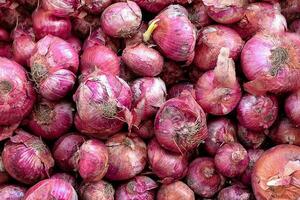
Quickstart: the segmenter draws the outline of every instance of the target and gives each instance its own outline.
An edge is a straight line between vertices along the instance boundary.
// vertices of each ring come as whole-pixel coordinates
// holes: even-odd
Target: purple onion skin
[[[73,188],[77,188],[77,184],[76,179],[75,177],[69,174],[60,172],[60,173],[53,174],[50,178],[53,179],[61,179],[71,184]]]
[[[77,18],[72,18],[72,30],[76,36],[83,40],[87,38],[88,38],[91,33],[91,30],[93,30],[99,27],[100,23],[99,16],[90,15],[86,15],[86,16],[82,18],[76,17]]]
[[[2,184],[7,183],[10,179],[10,177],[6,170],[4,166],[2,157],[0,155],[0,184]]]
[[[200,29],[213,23],[213,21],[208,15],[205,7],[202,1],[203,0],[194,0],[192,6],[188,8],[189,17],[190,21],[194,24],[197,29]]]
[[[96,14],[96,15],[101,13],[105,8],[112,4],[113,1],[111,0],[85,0],[84,8],[88,13],[92,14]]]
[[[75,12],[80,6],[80,1],[78,0],[42,0],[41,2],[41,6],[46,10],[47,10],[51,13],[56,16],[62,17],[66,17],[69,16]]]
[[[154,135],[154,123],[152,119],[148,119],[150,120],[147,120],[143,122],[137,127],[134,126],[133,128],[133,132],[137,134],[137,135],[143,139],[149,139],[153,137]]]
[[[221,190],[218,195],[218,200],[251,200],[252,198],[250,191],[247,189],[242,185],[234,185],[227,187]]]
[[[173,3],[172,0],[150,0],[152,1],[146,0],[134,0],[140,7],[149,12],[153,13],[157,13],[159,12],[172,3]]]
[[[164,64],[163,70],[160,75],[160,78],[164,81],[167,86],[170,86],[185,80],[184,75],[185,73],[185,69],[177,63],[172,61],[165,61]]]
[[[178,97],[180,96],[182,92],[186,91],[190,92],[193,96],[194,98],[195,96],[195,94],[194,85],[188,82],[184,83],[179,83],[174,85],[169,89],[168,94],[168,99],[169,99],[173,98]]]
[[[155,181],[154,182],[151,178],[144,176],[137,176],[132,179],[126,183],[120,186],[116,191],[116,196],[115,200],[133,200],[131,199],[140,200],[154,200],[155,198],[155,194],[154,189],[158,187],[158,186]]]
[[[285,101],[284,107],[285,111],[285,112],[287,116],[296,126],[300,126],[300,90],[298,91],[293,93],[289,95]]]
[[[239,124],[237,133],[238,139],[245,148],[252,149],[256,149],[260,147],[264,142],[266,138],[265,132],[260,131],[261,132],[252,131],[246,128]]]
[[[5,41],[6,42],[10,40],[10,36],[9,33],[5,30],[6,29],[0,28],[0,41]]]
[[[89,182],[86,183],[82,183],[82,184],[79,189],[79,193],[82,200],[114,200],[114,197],[115,191],[112,185],[105,181],[101,180],[99,181],[91,183]]]
[[[24,196],[26,192],[26,188],[22,187],[23,186],[14,185],[8,184],[10,185],[1,185],[0,188],[0,193],[1,199],[6,200],[23,200]]]
[[[195,200],[195,195],[193,191],[184,183],[180,181],[179,181],[166,185],[162,185],[158,191],[157,194],[157,200],[175,200],[179,199],[190,200]]]
[[[216,154],[214,159],[216,168],[220,174],[224,176],[232,178],[232,177],[236,177],[240,175],[245,171],[247,167],[249,162],[249,158],[247,152],[241,144],[237,143],[228,143],[219,148]]]
[[[223,186],[225,182],[225,178],[216,171],[214,162],[213,158],[203,157],[205,158],[198,158],[193,161],[190,163],[188,172],[186,177],[187,183],[188,186],[197,194],[202,197],[209,198],[215,195]]]
[[[79,55],[80,54],[82,47],[82,43],[79,39],[79,38],[76,37],[72,35],[73,36],[71,36],[65,41],[69,42],[76,51]]]

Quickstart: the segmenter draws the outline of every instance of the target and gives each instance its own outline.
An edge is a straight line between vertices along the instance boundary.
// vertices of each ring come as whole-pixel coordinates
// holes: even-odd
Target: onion
[[[200,29],[211,24],[213,22],[209,16],[208,17],[207,11],[202,1],[203,0],[194,0],[192,6],[188,8],[188,12],[190,21],[194,24],[196,28]]]
[[[63,17],[69,16],[72,14],[78,9],[80,5],[80,1],[78,0],[42,0],[41,3],[42,7],[46,10],[47,10],[52,14],[56,16]]]
[[[168,94],[168,99],[179,97],[184,91],[187,91],[191,93],[194,98],[195,96],[195,92],[193,84],[186,82],[184,83],[179,83],[174,85],[169,89]]]
[[[195,200],[195,196],[192,190],[184,183],[180,181],[178,181],[168,185],[162,185],[159,190],[157,194],[157,200],[167,200],[178,199],[191,200]]]
[[[229,57],[229,53],[230,53],[228,48],[222,48],[218,57],[218,62],[216,68],[203,74],[199,79],[197,83],[195,88],[196,92],[196,101],[200,104],[204,111],[210,114],[217,115],[225,115],[231,112],[237,105],[240,100],[241,96],[241,89],[236,77],[234,61]]]
[[[62,101],[60,102],[51,102],[43,99],[36,104],[34,109],[30,116],[27,126],[35,135],[40,136],[45,139],[50,139],[48,140],[56,139],[68,131],[71,127],[73,123],[73,112],[74,110],[69,102]]]
[[[221,48],[228,48],[230,51],[229,57],[234,60],[238,59],[243,47],[244,43],[240,36],[232,29],[228,27],[220,25],[211,25],[202,29],[199,35],[198,40],[195,51],[195,55],[194,64],[200,69],[206,71],[215,67],[217,63],[218,55],[220,54]]]
[[[11,137],[9,141],[7,141],[5,145],[2,153],[3,163],[6,170],[10,176],[22,183],[28,184],[32,184],[49,176],[51,169],[54,165],[54,161],[52,157],[51,153],[46,145],[39,138],[21,130],[16,130],[17,135]]]
[[[2,42],[0,42],[0,57],[9,58],[10,60],[13,56],[12,48],[10,44]]]
[[[0,41],[6,41],[6,42],[10,40],[10,36],[8,32],[4,29],[0,27]]]
[[[121,59],[120,73],[119,77],[125,81],[128,82],[130,82],[136,79],[137,77],[124,63]]]
[[[71,44],[55,36],[48,35],[36,43],[36,46],[30,59],[31,75],[37,86],[41,95],[45,98],[49,100],[58,100],[62,98],[68,94],[72,89],[76,79],[75,73],[76,73],[78,68],[79,62],[78,54],[72,46]]]
[[[178,64],[178,63],[171,61],[165,61],[164,64],[163,69],[160,75],[161,79],[164,81],[167,86],[172,85],[181,81],[185,80],[184,75],[185,72],[183,67]]]
[[[244,186],[236,184],[225,188],[220,191],[218,195],[218,200],[250,200],[252,199],[251,194]]]
[[[154,189],[158,187],[156,183],[151,178],[144,176],[137,176],[133,178],[133,179],[126,183],[120,186],[116,191],[116,200],[128,200],[137,199],[154,200],[155,198],[155,194],[153,190]]]
[[[109,183],[105,181],[101,180],[100,181],[91,183],[84,183],[80,186],[79,193],[82,200],[114,200],[114,194],[115,192],[113,186]]]
[[[203,197],[209,198],[215,195],[223,186],[225,182],[225,181],[224,177],[217,172],[215,168],[214,160],[212,158],[204,157],[202,158],[198,158],[196,159],[190,163],[188,172],[186,177],[188,186],[197,194]]]
[[[114,37],[125,38],[130,37],[137,33],[142,21],[142,15],[141,11],[139,7],[135,2],[131,1],[126,1],[128,2],[123,2],[115,3],[106,8],[103,12],[100,20],[101,26],[104,32],[108,35]]]
[[[99,27],[100,23],[99,16],[89,15],[85,15],[88,13],[82,12],[82,17],[80,14],[78,17],[74,18],[72,18],[72,29],[76,36],[77,36],[81,39],[86,39],[91,33],[91,31]]]
[[[244,127],[254,131],[262,131],[265,129],[267,129],[273,124],[277,117],[278,113],[278,102],[276,97],[272,95],[256,96],[248,94],[245,94],[241,99],[238,106],[237,107],[237,118],[241,125],[245,126]]]
[[[125,38],[124,40],[125,42],[125,46],[127,47],[132,46],[136,46],[142,43],[143,43],[143,35],[146,30],[147,30],[148,26],[146,23],[142,22],[141,26],[139,28],[138,32],[136,34],[129,38]],[[151,43],[153,43],[153,41],[148,42],[150,43],[149,47],[151,47]]]
[[[99,14],[107,7],[112,4],[112,0],[85,0],[84,3],[84,8],[88,13],[93,14]]]
[[[285,112],[287,116],[296,126],[300,126],[300,90],[291,94],[286,98],[284,106]]]
[[[249,162],[249,158],[247,154],[247,152],[241,144],[237,143],[227,143],[218,149],[214,159],[216,168],[219,172],[221,174],[225,176],[230,178],[235,177],[240,175],[245,171],[247,167]]]
[[[72,186],[72,185],[65,181],[61,179],[48,179],[41,181],[33,186],[27,191],[23,200],[35,200],[39,199],[48,200],[56,199],[63,200],[76,200],[79,198],[78,197],[75,190]]]
[[[300,33],[300,19],[296,20],[295,20],[289,25],[291,26],[289,26],[291,31],[294,32],[298,33],[299,35]]]
[[[239,140],[244,146],[244,147],[249,148],[255,149],[260,147],[262,145],[266,138],[266,136],[263,131],[262,133],[260,130],[260,132],[252,131],[239,124],[238,127],[237,135]]]
[[[159,12],[172,3],[173,3],[173,0],[134,0],[140,7],[149,12],[153,13],[157,13]]]
[[[224,144],[228,143],[232,143],[237,141],[236,136],[236,128],[232,121],[226,118],[218,118],[211,121],[209,121],[207,125],[208,129],[208,136],[204,144],[204,148],[208,154],[209,153],[212,156],[214,156],[219,148]]]
[[[147,162],[147,148],[145,143],[140,138],[136,137],[129,137],[124,134],[120,133],[113,136],[106,141],[106,146],[108,147],[109,157],[109,165],[108,170],[105,177],[109,180],[126,180],[132,178],[143,170]]]
[[[78,54],[80,53],[82,48],[82,44],[80,40],[78,38],[74,36],[71,36],[65,41],[69,42]]]
[[[157,78],[145,77],[147,78],[143,78],[137,79],[133,82],[131,86],[131,90],[133,95],[132,109],[133,119],[133,123],[136,127],[137,126],[141,123],[141,121],[148,119],[156,114],[158,110],[166,100],[166,93],[167,93],[165,84],[161,79]]]
[[[160,145],[168,150],[179,153],[184,153],[192,150],[196,148],[207,136],[206,118],[205,114],[200,106],[196,102],[190,93],[186,92],[188,93],[183,93],[180,97],[174,98],[169,100],[162,105],[157,113],[154,124],[154,128],[156,137]]]
[[[148,119],[150,120],[147,120],[143,122],[137,127],[133,127],[133,129],[134,133],[135,133],[140,137],[143,139],[149,139],[153,137],[154,135],[154,123],[152,119]]]
[[[5,183],[9,181],[10,177],[7,172],[4,166],[2,157],[0,155],[0,184],[1,184]]]
[[[8,200],[23,200],[24,195],[25,195],[26,190],[27,189],[21,186],[15,185],[11,185],[11,184],[9,185],[1,185],[0,188],[0,193],[1,199]]]
[[[66,173],[57,173],[53,175],[49,178],[54,179],[61,179],[69,183],[74,187],[72,188],[77,188],[77,185],[75,177]]]
[[[186,174],[188,169],[188,159],[187,155],[183,154],[179,154],[168,151],[162,148],[159,144],[156,139],[152,139],[148,145],[148,157],[150,166],[152,171],[160,178],[162,183],[167,184],[174,182],[174,181],[182,179]]]
[[[278,145],[272,148],[267,150],[256,162],[252,174],[252,186],[255,196],[257,200],[262,200],[274,198],[279,199],[297,199],[300,195],[299,183],[300,175],[300,166],[299,162],[300,158],[300,146],[291,145],[285,144],[287,145]]]
[[[131,126],[132,120],[132,116],[130,112],[132,98],[132,94],[130,88],[124,80],[112,75],[103,75],[91,74],[81,83],[73,97],[77,107],[77,113],[75,117],[75,124],[78,130],[85,134],[99,138],[105,138],[121,130],[125,122],[129,123],[129,129]]]

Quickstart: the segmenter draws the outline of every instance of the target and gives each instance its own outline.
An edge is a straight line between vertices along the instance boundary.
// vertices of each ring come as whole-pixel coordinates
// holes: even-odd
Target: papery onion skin
[[[100,180],[101,181],[90,183],[84,183],[80,186],[79,191],[80,196],[82,200],[114,200],[114,197],[115,191],[112,185],[106,181]]]
[[[123,133],[119,133],[109,138],[105,143],[108,148],[109,156],[109,165],[108,170],[105,177],[109,180],[126,180],[132,178],[143,170],[147,162],[147,148],[145,143],[140,138],[136,137],[131,137],[127,136]]]
[[[54,179],[61,179],[71,184],[75,190],[77,188],[77,184],[76,179],[75,177],[69,174],[65,173],[58,173],[54,174],[49,178]]]
[[[153,137],[154,135],[154,123],[152,119],[148,119],[150,120],[147,120],[143,122],[137,127],[133,127],[133,132],[137,134],[137,135],[143,139],[149,139]]]
[[[172,85],[181,81],[185,80],[184,76],[185,72],[184,67],[179,65],[178,63],[171,61],[165,61],[164,64],[162,72],[160,73],[160,77],[165,83],[168,86]]]
[[[88,13],[93,14],[99,14],[107,7],[112,4],[113,1],[111,0],[86,0],[84,1],[84,5],[83,7]]]
[[[79,9],[80,3],[80,1],[78,0],[42,0],[41,2],[41,6],[46,10],[47,10],[51,13],[56,16],[62,17],[66,17],[69,16],[75,12],[78,7]]]
[[[144,176],[136,176],[128,182],[120,186],[116,191],[116,200],[130,200],[134,199],[153,200],[155,199],[155,194],[154,189],[158,187],[158,186],[155,181],[148,177]]]
[[[286,98],[284,106],[285,112],[287,116],[296,126],[300,126],[300,90],[291,94]]]
[[[239,124],[238,127],[237,135],[239,140],[244,147],[252,149],[256,149],[260,147],[264,142],[266,138],[266,137],[265,133],[261,131],[257,132],[256,131],[252,131]]]
[[[178,181],[168,185],[162,185],[158,191],[157,196],[157,200],[165,200],[178,199],[191,200],[195,200],[195,196],[193,191],[184,183],[180,181]]]
[[[108,35],[113,37],[126,38],[132,36],[137,33],[142,21],[142,15],[141,11],[139,7],[135,2],[131,1],[126,1],[128,2],[123,2],[115,3],[106,8],[103,12],[100,20],[101,26],[104,32]]]
[[[241,144],[237,143],[228,143],[219,148],[215,156],[214,160],[216,168],[221,175],[228,177],[235,177],[240,175],[245,171],[247,167],[249,162],[249,158],[247,154],[247,152]]]
[[[24,200],[34,200],[38,199],[49,200],[55,199],[64,200],[76,200],[79,198],[78,197],[75,190],[70,183],[67,182],[61,179],[46,179],[39,182],[33,186],[27,191],[25,195]]]
[[[2,156],[0,156],[0,184],[2,184],[8,182],[10,179],[10,177],[8,173],[7,173],[5,168],[3,162]]]
[[[154,174],[158,176],[163,184],[169,184],[176,181],[181,179],[186,175],[188,168],[188,156],[184,154],[179,154],[165,150],[159,144],[156,139],[152,139],[148,145],[148,155],[149,163]]]
[[[168,99],[169,99],[173,98],[178,97],[185,91],[186,91],[190,92],[193,96],[194,98],[195,96],[195,92],[193,84],[192,84],[188,82],[182,82],[184,83],[179,83],[174,85],[169,89],[168,94]]]
[[[289,28],[290,26],[290,30],[296,33],[300,34],[300,19],[296,20],[295,20],[290,24]]]
[[[149,12],[153,13],[157,13],[159,12],[172,3],[172,0],[134,0],[141,8]]]
[[[0,41],[9,41],[10,39],[10,35],[9,34],[5,29],[1,28],[0,29]]]
[[[245,187],[242,185],[237,184],[235,185],[234,185],[224,188],[219,192],[218,196],[218,200],[251,200],[251,194],[249,190]]]
[[[199,29],[209,25],[212,24],[213,20],[208,16],[206,9],[202,1],[203,0],[194,0],[192,6],[188,8],[189,18],[191,22],[195,25],[195,27]]]
[[[10,176],[22,183],[28,184],[32,184],[49,176],[50,171],[54,165],[54,161],[52,157],[51,153],[46,145],[39,138],[21,130],[16,130],[17,135],[11,137],[9,141],[7,141],[3,150],[2,155],[4,166]]]
[[[26,192],[26,188],[21,186],[16,185],[12,185],[10,184],[8,185],[1,185],[0,188],[0,193],[1,199],[8,200],[23,200],[23,198]]]
[[[205,157],[201,158],[198,158],[192,161],[189,165],[189,169],[186,177],[187,183],[187,184],[194,192],[202,197],[210,198],[211,197],[215,195],[223,186],[225,182],[225,178],[216,171],[214,162],[213,158]]]

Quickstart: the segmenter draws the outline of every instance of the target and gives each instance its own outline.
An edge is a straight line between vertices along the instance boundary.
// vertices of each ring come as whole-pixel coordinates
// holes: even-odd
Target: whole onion
[[[80,4],[80,0],[42,0],[41,3],[42,7],[46,10],[50,12],[52,14],[56,16],[62,17],[66,17],[71,15],[72,14],[79,8]]]
[[[130,88],[124,80],[112,75],[102,75],[92,74],[82,81],[73,97],[77,107],[77,112],[75,118],[75,124],[78,130],[85,134],[99,138],[105,138],[121,130],[125,122],[129,123],[129,127],[131,126],[132,116],[129,110],[131,108],[132,94]]]
[[[108,35],[114,37],[125,38],[130,37],[137,33],[142,21],[142,15],[141,11],[139,7],[135,2],[131,1],[126,1],[128,2],[123,2],[115,3],[106,8],[103,12],[100,20],[101,26],[104,32]]]
[[[207,126],[208,130],[208,136],[205,141],[204,146],[205,151],[208,153],[212,156],[214,156],[219,148],[224,144],[228,143],[232,143],[237,141],[236,136],[236,128],[232,121],[226,118],[218,118],[208,122]]]
[[[195,27],[199,29],[209,25],[213,22],[211,18],[208,16],[207,11],[202,1],[203,0],[194,0],[192,6],[188,8],[188,13],[190,21],[195,25]]]
[[[134,0],[140,7],[149,12],[153,13],[157,13],[159,12],[169,5],[174,1],[172,0]]]
[[[120,133],[113,136],[106,141],[106,145],[108,149],[109,155],[109,164],[108,170],[105,177],[109,180],[126,180],[132,178],[143,170],[147,162],[147,148],[145,143],[140,138],[136,137],[129,137],[122,133]]]
[[[100,23],[99,16],[91,15],[87,15],[87,13],[83,12],[81,12],[81,13],[78,17],[72,18],[72,30],[76,36],[77,36],[81,39],[85,39],[90,36],[92,30],[94,30],[99,27]],[[82,17],[81,15],[82,13]]]
[[[261,131],[257,132],[258,131],[252,131],[239,124],[238,127],[237,135],[239,140],[244,147],[249,148],[255,149],[261,146],[265,140],[266,138],[266,137],[265,133]]]
[[[9,141],[6,142],[2,153],[2,157],[4,166],[9,175],[22,183],[28,184],[32,184],[47,177],[51,170],[54,165],[54,161],[52,157],[51,153],[46,145],[39,138],[21,130],[16,130],[17,135],[11,137]]]
[[[201,141],[205,140],[207,136],[206,117],[201,107],[199,106],[190,93],[186,92],[188,93],[184,93],[179,97],[174,98],[167,101],[161,106],[156,115],[154,125],[155,135],[160,145],[168,150],[178,153],[183,153],[188,152],[194,149],[199,145]]]
[[[225,182],[225,178],[216,171],[214,162],[213,158],[205,157],[201,158],[198,158],[191,162],[189,166],[189,169],[186,177],[188,186],[197,194],[203,197],[209,198],[215,195],[223,186]]]
[[[10,40],[10,36],[8,32],[3,28],[0,27],[0,41],[9,41]]]
[[[113,1],[111,0],[86,0],[84,1],[84,5],[83,7],[88,13],[93,14],[99,14],[107,7],[112,4]]]
[[[257,96],[249,94],[245,94],[241,99],[238,106],[237,107],[237,118],[241,125],[245,126],[244,127],[254,131],[262,131],[269,128],[274,122],[276,120],[278,113],[278,102],[276,96],[270,95]]]
[[[184,67],[179,65],[178,63],[171,61],[165,61],[164,64],[163,69],[160,75],[160,77],[165,83],[168,86],[172,85],[181,81],[185,80],[184,74],[185,72]]]
[[[59,102],[51,102],[43,99],[36,103],[32,113],[31,114],[27,126],[32,132],[32,133],[45,139],[49,139],[49,140],[58,138],[65,133],[70,129],[73,123],[73,112],[74,110],[71,103],[63,101]]]
[[[4,166],[2,156],[0,156],[0,184],[1,184],[5,183],[9,181],[10,177],[7,172]]]
[[[55,174],[54,174],[49,178],[54,179],[61,179],[69,183],[74,187],[72,188],[77,188],[77,185],[75,177],[69,174],[65,173],[57,173]]]
[[[84,183],[80,186],[79,191],[80,196],[82,200],[114,200],[114,195],[115,191],[112,185],[106,181],[100,180],[101,181],[90,183]]]
[[[287,116],[296,126],[300,126],[300,90],[291,94],[286,98],[284,106],[285,112]]]
[[[144,176],[137,176],[133,178],[133,179],[122,185],[116,190],[116,200],[130,200],[134,199],[153,200],[155,199],[155,194],[153,190],[154,189],[158,187],[155,181],[154,182],[151,178]]]
[[[178,199],[191,200],[195,200],[195,196],[193,191],[184,183],[180,181],[178,181],[168,185],[162,185],[158,191],[156,200],[169,200]]]
[[[154,123],[152,119],[148,119],[150,120],[147,120],[143,122],[137,127],[133,127],[133,129],[134,133],[135,133],[140,137],[143,139],[149,139],[153,137],[154,135]]]
[[[152,139],[148,145],[148,156],[149,162],[151,169],[154,173],[156,175],[161,179],[162,183],[167,184],[174,182],[174,181],[182,179],[186,174],[188,169],[188,159],[187,155],[174,153],[166,150],[161,147],[155,138],[153,139]]]
[[[241,96],[241,89],[235,73],[235,65],[233,60],[229,56],[229,52],[230,53],[228,48],[222,48],[218,57],[217,65],[214,70],[206,72],[201,76],[196,84],[195,91],[196,89],[196,100],[203,109],[207,113],[215,115],[225,115],[231,112],[237,105],[240,100]]]
[[[79,198],[78,197],[75,190],[70,183],[67,182],[61,179],[46,179],[39,182],[33,186],[27,191],[23,200],[38,200],[36,199],[51,200],[55,199],[64,200],[76,200]]]
[[[241,38],[237,32],[230,28],[222,25],[212,25],[205,27],[200,31],[195,51],[195,55],[194,64],[200,69],[206,71],[215,67],[217,63],[218,55],[220,54],[221,48],[228,48],[230,51],[229,57],[234,60],[238,59],[243,47],[244,42]]]
[[[0,42],[0,57],[9,58],[10,60],[13,56],[12,48],[10,44],[2,42]]]
[[[65,41],[69,42],[79,55],[79,52],[80,54],[82,48],[82,44],[80,40],[76,37],[72,35],[73,36],[71,36]]]
[[[248,189],[242,185],[235,184],[237,185],[234,185],[224,188],[219,192],[218,196],[218,200],[252,200],[250,191],[248,191]]]
[[[290,27],[290,30],[296,33],[300,34],[300,19],[296,19],[298,20],[295,20],[291,23],[289,27]]]
[[[174,85],[169,89],[168,94],[168,99],[169,99],[173,98],[178,97],[185,91],[186,91],[190,92],[193,96],[194,98],[195,96],[195,92],[193,84],[192,84],[188,82],[183,82],[185,83],[179,83]]]
[[[25,188],[21,186],[15,185],[9,184],[11,185],[1,185],[0,188],[0,193],[1,199],[6,200],[23,200],[24,196],[26,192],[26,188]]]
[[[247,154],[247,152],[241,144],[237,143],[228,143],[219,148],[215,156],[214,160],[216,168],[220,174],[224,175],[224,176],[232,178],[240,175],[245,171],[247,167],[249,162],[249,158]]]

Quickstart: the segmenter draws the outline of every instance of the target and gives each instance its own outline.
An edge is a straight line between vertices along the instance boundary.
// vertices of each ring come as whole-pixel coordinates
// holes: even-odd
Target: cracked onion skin
[[[115,191],[112,185],[106,181],[100,180],[100,181],[89,183],[91,182],[84,183],[80,186],[79,190],[79,194],[82,200],[114,200],[114,197]]]
[[[193,191],[184,183],[180,181],[179,181],[166,185],[162,185],[159,190],[158,190],[156,199],[159,200],[177,200],[181,199],[188,200],[195,200],[195,196]]]

